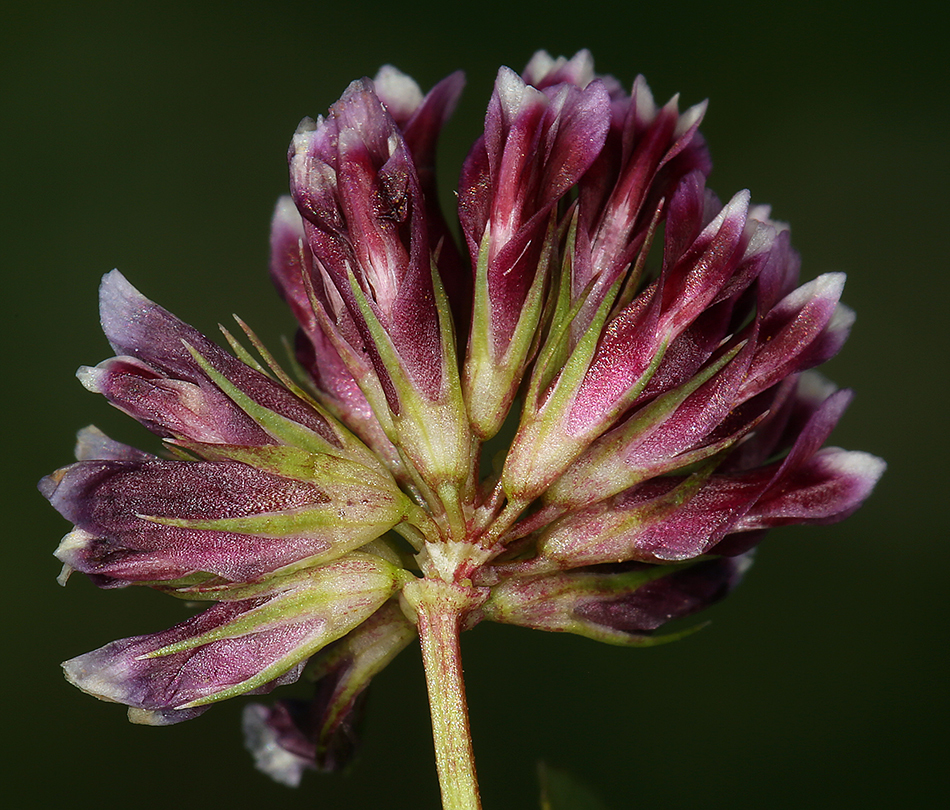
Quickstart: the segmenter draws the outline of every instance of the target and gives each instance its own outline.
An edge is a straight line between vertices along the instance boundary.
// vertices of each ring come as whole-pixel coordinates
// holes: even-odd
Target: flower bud
[[[494,587],[482,610],[487,619],[548,631],[573,633],[611,644],[645,646],[680,638],[683,633],[655,637],[653,631],[670,620],[689,616],[710,606],[726,596],[739,582],[751,562],[751,555],[723,558],[676,565],[648,565],[636,563],[590,567],[561,573],[524,578],[514,577]]]
[[[203,571],[237,582],[293,565],[312,565],[335,559],[377,538],[405,517],[409,502],[393,483],[361,465],[332,457],[315,457],[289,447],[248,448],[215,446],[209,461],[132,460],[79,462],[50,475],[41,484],[41,492],[79,530],[69,535],[56,553],[62,562],[94,577],[101,586],[114,587],[134,582],[169,581]]]
[[[269,708],[259,704],[251,704],[244,709],[245,742],[254,757],[258,768],[279,782],[296,786],[304,770],[335,771],[344,767],[353,755],[358,744],[356,727],[363,697],[372,677],[384,668],[416,635],[415,627],[409,623],[396,603],[391,600],[344,638],[323,650],[311,666],[309,674],[316,682],[316,691],[312,701],[282,700]]]
[[[550,217],[556,204],[590,166],[603,144],[609,121],[609,99],[601,82],[593,82],[583,89],[563,83],[542,91],[530,86],[509,68],[500,69],[486,117],[486,130],[467,158],[460,182],[460,220],[475,271],[474,313],[463,381],[473,429],[482,440],[495,434],[505,418],[532,352],[548,286],[555,236]]]
[[[828,398],[806,423],[784,460],[754,469],[729,473],[714,472],[714,460],[701,465],[693,474],[654,478],[586,508],[573,511],[544,529],[538,538],[538,555],[566,568],[626,560],[653,562],[682,561],[713,552],[726,535],[766,527],[786,509],[795,514],[794,522],[833,522],[849,515],[867,498],[884,469],[884,463],[869,454],[832,449],[818,451],[851,398],[848,391],[840,391]]]
[[[67,679],[82,690],[101,699],[131,706],[130,719],[140,723],[164,725],[192,718],[194,709],[240,694],[298,679],[301,665],[312,654],[360,624],[394,593],[400,581],[397,570],[377,557],[356,554],[328,565],[270,579],[250,587],[189,588],[181,592],[190,599],[222,599],[218,604],[164,632],[119,640],[63,663]]]
[[[451,315],[448,302],[433,263],[422,188],[405,137],[376,94],[369,79],[352,83],[326,119],[301,123],[290,149],[291,193],[304,221],[305,235],[314,259],[314,273],[305,279],[316,318],[360,387],[387,435],[426,485],[437,491],[446,483],[459,488],[465,476],[470,442],[460,388]]]

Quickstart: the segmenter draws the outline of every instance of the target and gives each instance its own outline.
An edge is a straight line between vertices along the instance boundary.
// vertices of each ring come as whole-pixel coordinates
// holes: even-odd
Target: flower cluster
[[[299,322],[292,377],[241,323],[258,359],[227,331],[227,352],[136,291],[116,270],[101,283],[101,322],[116,356],[79,373],[80,381],[162,437],[166,452],[157,457],[112,441],[93,428],[80,431],[76,462],[43,479],[40,490],[74,527],[56,550],[65,572],[81,571],[102,588],[142,585],[210,607],[165,632],[119,640],[63,664],[70,682],[96,697],[126,704],[132,721],[163,725],[192,718],[219,700],[296,680],[308,663],[317,689],[313,701],[248,706],[244,727],[259,766],[291,785],[306,767],[337,768],[354,749],[354,716],[369,680],[438,617],[453,616],[461,630],[491,620],[629,645],[657,643],[659,626],[707,607],[735,587],[767,529],[790,523],[830,523],[850,515],[869,494],[885,465],[872,455],[823,446],[851,397],[810,370],[837,353],[848,335],[854,314],[839,302],[845,278],[834,272],[799,286],[799,262],[786,227],[741,191],[723,204],[705,185],[712,164],[699,129],[706,104],[680,111],[676,98],[659,107],[641,76],[628,92],[614,78],[596,75],[588,52],[557,60],[540,51],[521,73],[500,69],[481,133],[464,163],[458,187],[459,245],[437,201],[434,147],[464,80],[454,73],[426,93],[392,66],[350,85],[325,118],[303,119],[289,147],[290,196],[278,202],[272,225],[270,274]],[[483,464],[483,447],[497,436],[508,449]]]

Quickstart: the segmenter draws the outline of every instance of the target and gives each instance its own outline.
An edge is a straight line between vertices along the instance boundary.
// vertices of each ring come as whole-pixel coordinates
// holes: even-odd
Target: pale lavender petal
[[[534,54],[522,72],[522,77],[526,83],[540,89],[563,83],[571,84],[583,89],[595,78],[593,57],[589,50],[582,49],[569,59],[562,56],[554,58],[546,51],[540,50]]]
[[[97,367],[81,367],[76,374],[85,387],[106,397],[113,405],[142,423],[145,427],[163,437],[185,438],[197,441],[260,445],[273,443],[273,439],[226,395],[207,380],[200,384],[170,378],[141,361],[131,357],[116,357],[102,362]]]
[[[373,78],[373,83],[376,93],[396,123],[403,128],[423,102],[423,94],[418,84],[409,76],[392,65],[382,65]]]
[[[76,443],[74,454],[78,461],[105,460],[128,461],[140,461],[154,458],[155,457],[138,449],[111,439],[94,426],[90,425],[77,432]]]

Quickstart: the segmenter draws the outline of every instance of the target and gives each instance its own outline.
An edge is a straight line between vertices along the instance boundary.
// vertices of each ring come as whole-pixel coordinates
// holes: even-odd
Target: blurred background
[[[275,199],[287,189],[285,150],[299,118],[324,112],[349,82],[390,61],[427,87],[459,66],[469,74],[466,95],[443,137],[440,163],[446,200],[480,123],[498,65],[521,69],[536,48],[567,55],[590,47],[599,69],[629,83],[642,71],[660,102],[679,91],[684,105],[711,98],[703,130],[716,164],[709,184],[725,199],[745,186],[791,226],[806,279],[833,269],[848,272],[845,300],[859,315],[851,340],[824,373],[858,394],[832,442],[884,456],[891,466],[869,503],[845,524],[774,531],[741,589],[709,613],[713,625],[678,644],[645,650],[617,649],[578,639],[483,624],[462,640],[477,758],[486,809],[537,808],[536,762],[570,770],[612,809],[942,807],[946,766],[947,488],[947,118],[945,32],[923,13],[923,3],[738,4],[601,2],[357,3],[48,2],[7,6],[0,29],[2,245],[5,459],[2,470],[7,563],[3,600],[4,791],[14,807],[95,806],[119,800],[145,810],[176,805],[230,807],[436,808],[438,799],[421,665],[411,647],[378,678],[370,693],[362,756],[349,775],[307,776],[298,792],[271,783],[254,769],[240,739],[240,698],[220,705],[195,722],[159,729],[129,725],[123,708],[85,697],[62,679],[58,662],[121,637],[160,630],[185,617],[180,603],[146,590],[99,592],[78,575],[62,590],[52,552],[69,527],[35,491],[35,480],[71,460],[74,431],[93,422],[118,439],[154,449],[155,439],[78,384],[73,371],[111,354],[98,328],[96,289],[101,274],[116,266],[146,294],[210,335],[236,311],[274,348],[294,327],[266,277],[268,225]]]

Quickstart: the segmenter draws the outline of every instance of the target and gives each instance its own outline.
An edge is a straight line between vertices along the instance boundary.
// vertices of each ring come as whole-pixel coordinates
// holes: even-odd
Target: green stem
[[[431,580],[418,580],[404,589],[404,595],[415,609],[428,691],[438,774],[444,810],[480,810],[481,806],[476,775],[459,647],[459,639],[461,612],[459,604],[465,597],[455,592],[458,587]]]

